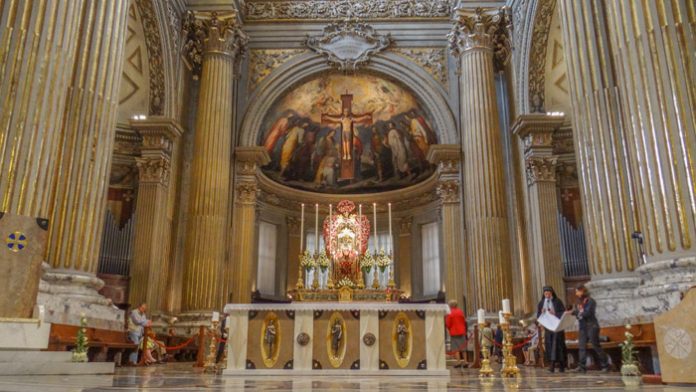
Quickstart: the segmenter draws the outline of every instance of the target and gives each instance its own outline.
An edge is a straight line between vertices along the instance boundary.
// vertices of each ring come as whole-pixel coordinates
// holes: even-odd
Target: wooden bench
[[[89,347],[88,354],[90,361],[102,362],[109,361],[115,361],[117,365],[121,365],[123,360],[126,358],[126,353],[137,349],[137,345],[129,341],[125,331],[117,331],[100,329],[87,327],[86,332]],[[60,324],[51,324],[51,329],[49,337],[49,343],[47,351],[70,351],[75,347],[77,333],[80,327],[76,326]]]
[[[634,345],[638,352],[637,357],[640,369],[645,374],[654,374],[653,358],[656,354],[656,339],[655,335],[654,324],[650,323],[642,324],[632,325],[630,331],[634,336]],[[621,345],[625,338],[625,334],[626,330],[624,326],[600,328],[600,338],[607,337],[607,341],[600,342],[600,345],[611,358],[612,362],[617,369],[621,366]],[[577,363],[578,357],[578,331],[566,331],[567,348],[569,353],[575,357]],[[587,344],[588,355],[594,355],[594,351],[589,343]]]

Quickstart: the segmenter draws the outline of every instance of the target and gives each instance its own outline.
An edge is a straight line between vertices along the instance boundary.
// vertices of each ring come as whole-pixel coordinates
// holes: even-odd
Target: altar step
[[[114,374],[114,362],[91,362],[83,363],[71,361],[72,356],[71,352],[24,351],[23,351],[0,351],[0,376],[5,375],[74,375],[97,374]]]

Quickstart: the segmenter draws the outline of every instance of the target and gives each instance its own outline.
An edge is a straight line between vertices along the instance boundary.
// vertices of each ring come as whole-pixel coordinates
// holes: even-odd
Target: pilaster
[[[151,117],[146,120],[132,121],[131,126],[139,132],[142,138],[141,157],[136,159],[139,172],[139,182],[135,216],[135,225],[134,255],[130,270],[129,302],[136,307],[138,303],[147,302],[153,312],[164,310],[167,285],[170,273],[172,226],[172,217],[168,214],[169,196],[172,187],[171,174],[176,165],[173,161],[175,147],[182,133],[180,126],[173,120],[157,117]]]

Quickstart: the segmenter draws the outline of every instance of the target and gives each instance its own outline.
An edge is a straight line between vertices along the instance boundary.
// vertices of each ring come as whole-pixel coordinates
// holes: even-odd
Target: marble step
[[[4,362],[31,362],[35,361],[46,362],[71,362],[72,353],[65,351],[30,351],[0,350],[0,366],[5,366]]]
[[[50,362],[38,360],[34,362],[9,362],[0,364],[0,375],[73,375],[110,374],[114,373],[114,362],[91,362],[87,363],[67,362]]]

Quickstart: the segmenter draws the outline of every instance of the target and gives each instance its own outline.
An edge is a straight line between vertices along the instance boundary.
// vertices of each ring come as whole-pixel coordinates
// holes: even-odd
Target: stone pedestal
[[[675,305],[673,309],[655,318],[655,331],[660,363],[662,371],[662,381],[669,383],[696,383],[696,374],[693,370],[696,362],[696,314],[694,310],[696,306],[696,289],[692,288],[686,294],[681,302]]]
[[[104,285],[103,281],[90,274],[52,269],[48,269],[44,274],[40,283],[37,299],[37,304],[45,306],[45,321],[52,323],[74,325],[80,325],[81,313],[85,314],[88,326],[102,329],[123,331],[125,327],[124,312],[113,305],[110,300],[97,293]]]

